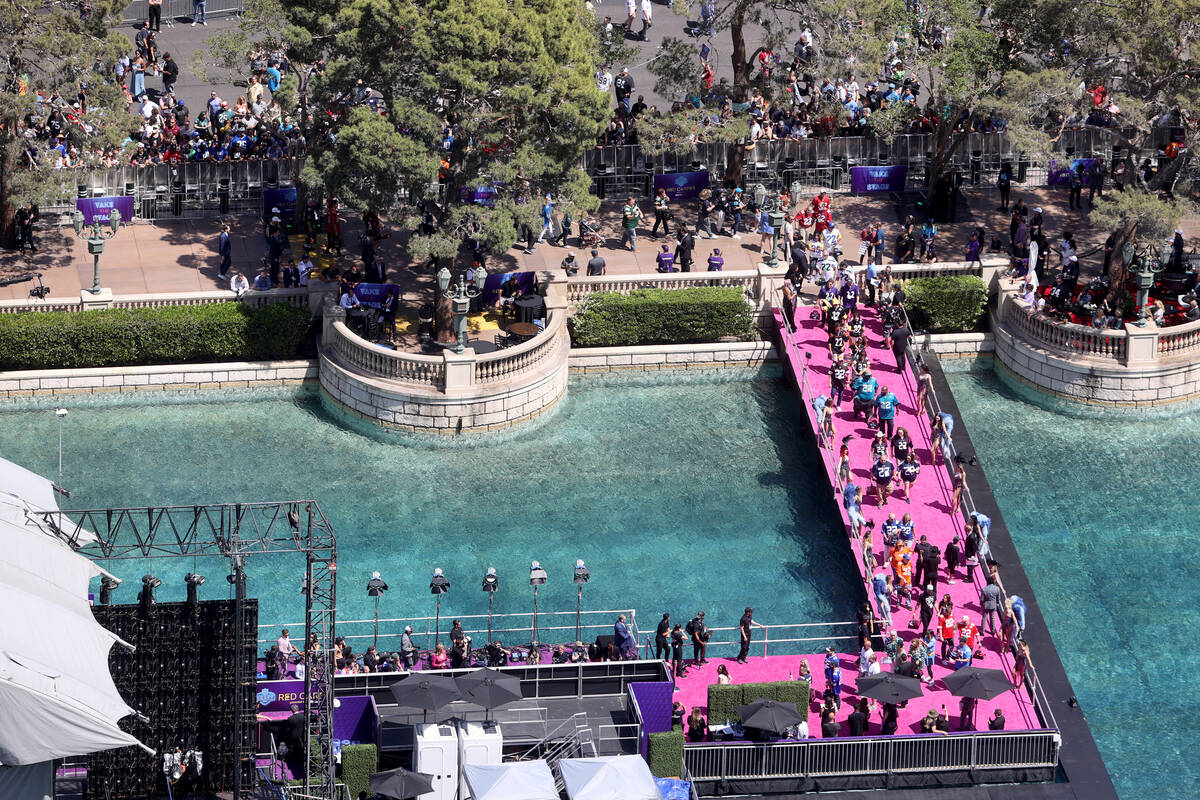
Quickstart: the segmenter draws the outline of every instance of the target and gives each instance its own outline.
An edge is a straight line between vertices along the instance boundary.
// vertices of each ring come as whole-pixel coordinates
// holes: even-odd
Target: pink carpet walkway
[[[837,450],[844,435],[855,434],[849,444],[853,481],[867,492],[862,513],[875,523],[873,554],[876,567],[886,567],[881,528],[890,511],[900,520],[906,512],[913,515],[917,542],[923,534],[944,553],[947,543],[962,532],[962,516],[951,513],[952,483],[943,465],[932,465],[930,427],[925,415],[916,411],[917,384],[910,371],[898,373],[892,353],[883,346],[882,327],[873,309],[864,308],[872,372],[881,387],[886,386],[900,399],[895,425],[906,428],[915,444],[922,470],[915,484],[911,503],[904,502],[902,486],[884,509],[878,507],[869,470],[872,431],[863,420],[855,421],[848,397],[835,417],[837,432],[831,450],[822,447],[823,464],[833,486],[837,465]],[[688,710],[697,705],[706,711],[708,686],[716,681],[717,664],[725,664],[735,684],[786,680],[797,672],[800,660],[807,661],[818,693],[825,689],[823,655],[784,655],[752,658],[743,666],[730,659],[714,658],[700,668],[690,667],[675,696]],[[796,375],[806,374],[808,386],[802,401],[815,431],[817,422],[812,403],[813,395],[828,394],[830,358],[827,335],[818,321],[809,319],[810,306],[799,306],[795,334],[782,327],[782,311],[775,311],[786,355]],[[981,643],[987,657],[975,660],[975,666],[1002,669],[1012,677],[1012,658],[1002,650],[999,638],[983,632],[980,597],[981,570],[976,569],[975,584],[966,582],[963,567],[956,571],[957,584],[948,584],[943,561],[937,591],[939,599],[948,592],[953,599],[956,620],[966,614],[981,630]],[[952,671],[941,663],[940,654],[933,671],[934,686],[900,710],[899,734],[919,733],[919,723],[928,710],[946,706],[953,732],[958,730],[959,698],[951,695],[939,678]],[[1004,693],[991,701],[980,701],[975,716],[976,728],[985,730],[996,708],[1002,709],[1009,730],[1042,728],[1025,688]],[[840,654],[843,687],[842,733],[849,733],[844,720],[852,712],[858,672],[858,653]],[[907,625],[918,612],[915,598],[911,609],[895,608],[892,612],[893,624],[906,645],[919,633]],[[859,554],[859,543],[847,535],[847,545],[855,551],[855,559],[870,598],[869,575]],[[809,724],[811,735],[820,736],[819,703],[811,704]],[[869,734],[878,735],[881,717],[877,711],[870,720]],[[849,532],[849,523],[839,495],[835,500]]]

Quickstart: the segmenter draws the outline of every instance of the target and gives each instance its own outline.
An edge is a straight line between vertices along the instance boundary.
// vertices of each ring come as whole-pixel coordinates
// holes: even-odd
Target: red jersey
[[[938,638],[947,641],[954,641],[957,631],[957,627],[954,619],[952,615],[941,615],[938,619],[938,625],[937,630]]]

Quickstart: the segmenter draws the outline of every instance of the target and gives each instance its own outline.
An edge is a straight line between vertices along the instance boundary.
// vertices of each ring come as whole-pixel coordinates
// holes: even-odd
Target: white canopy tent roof
[[[491,765],[463,765],[462,772],[468,786],[472,800],[559,800],[560,796],[548,764],[543,760],[532,760]]]
[[[0,481],[13,477],[15,484],[0,484],[0,490],[17,501],[0,512],[0,609],[4,609],[0,631],[0,766],[24,765],[141,743],[118,727],[118,721],[133,712],[115,688],[108,667],[109,651],[120,639],[100,626],[92,615],[87,598],[89,581],[104,571],[39,526],[24,524],[8,512],[26,498],[13,489],[32,490],[41,503],[54,500],[36,482],[50,483],[15,465],[0,459]]]
[[[637,755],[563,759],[557,763],[570,800],[661,800],[661,794],[646,761]]]
[[[75,533],[75,523],[61,513],[58,506],[53,482],[19,465],[0,458],[0,519],[53,535],[56,531],[36,512],[56,512],[52,520],[67,533]],[[77,537],[80,545],[96,541],[97,537],[90,531],[80,530]]]

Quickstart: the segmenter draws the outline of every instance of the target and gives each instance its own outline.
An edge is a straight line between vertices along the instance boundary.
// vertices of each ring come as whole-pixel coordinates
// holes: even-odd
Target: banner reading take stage
[[[851,167],[851,192],[904,191],[907,173],[907,165],[891,166]]]
[[[81,198],[76,199],[76,208],[83,213],[85,224],[90,225],[94,223],[108,224],[110,210],[116,207],[124,223],[130,223],[133,218],[134,200],[133,196],[107,196],[103,197]]]

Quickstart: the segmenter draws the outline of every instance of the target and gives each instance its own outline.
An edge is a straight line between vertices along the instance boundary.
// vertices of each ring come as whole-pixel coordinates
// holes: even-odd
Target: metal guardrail
[[[192,19],[194,7],[193,0],[162,0],[162,23],[168,25],[173,25],[177,21],[186,18],[189,23]],[[243,0],[206,0],[206,17],[232,14],[239,15],[243,13],[244,5]],[[139,23],[148,18],[148,0],[132,0],[123,13],[122,24]]]
[[[954,771],[1057,767],[1062,737],[1055,731],[1030,731],[1026,732],[980,732],[930,736],[876,737],[801,740],[767,743],[707,743],[685,744],[684,762],[694,781],[777,778],[809,778],[830,776],[881,775],[896,773],[929,773],[931,785],[937,782],[934,773]]]
[[[414,638],[425,637],[426,649],[431,649],[440,624],[440,635],[447,639],[453,618],[462,622],[464,633],[472,638],[485,637],[490,627],[493,639],[507,640],[511,643],[528,643],[533,634],[534,624],[532,611],[500,614],[447,615],[443,622],[437,615],[378,619],[380,650],[398,651],[400,638],[406,626],[412,626]],[[613,610],[581,610],[579,614],[581,632],[611,635],[617,615],[625,615],[631,634],[638,638],[636,610],[631,609]],[[548,632],[570,632],[570,636],[562,635],[561,643],[575,642],[575,611],[538,611],[536,629],[539,635]],[[355,620],[338,620],[338,633],[352,645],[373,640],[375,619],[370,618]],[[258,624],[260,650],[276,642],[275,638],[261,636],[262,630],[303,630],[303,623]],[[366,651],[364,645],[353,649],[357,652]]]
[[[525,699],[611,696],[625,696],[630,683],[669,680],[666,665],[660,661],[627,660],[617,661],[530,665],[513,664],[494,668],[503,673],[517,676],[521,682],[522,695]],[[377,705],[391,705],[395,703],[389,687],[395,683],[417,673],[386,672],[335,676],[334,683],[336,695],[346,696],[367,693],[375,697]],[[472,669],[437,670],[438,674],[456,677],[468,674]]]
[[[721,286],[741,288],[747,296],[756,300],[762,296],[760,290],[761,276],[757,270],[733,270],[716,272],[699,271],[683,273],[653,273],[630,275],[594,276],[569,278],[567,282],[567,300],[577,304],[596,292],[615,292],[625,295],[639,289],[664,289],[685,288],[693,286]]]

